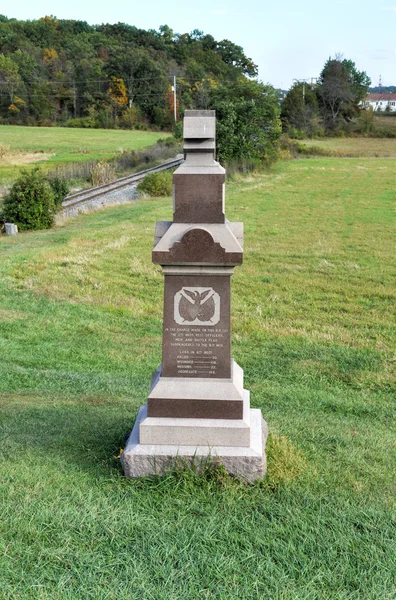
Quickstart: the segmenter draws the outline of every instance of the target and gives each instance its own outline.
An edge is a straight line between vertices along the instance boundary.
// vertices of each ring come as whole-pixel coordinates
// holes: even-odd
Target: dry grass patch
[[[26,316],[23,312],[15,310],[11,310],[3,308],[0,308],[0,321],[6,321],[10,322],[23,319],[27,317]]]
[[[381,157],[396,158],[396,138],[370,138],[358,137],[356,138],[333,138],[304,140],[299,142],[309,147],[320,148],[335,157]]]
[[[308,467],[307,461],[302,451],[295,447],[291,441],[287,437],[278,435],[277,433],[269,433],[266,451],[268,464],[267,480],[270,485],[275,487],[290,483],[302,474]]]
[[[39,162],[48,160],[56,154],[52,153],[37,153],[11,152],[4,156],[1,162],[5,165],[15,166],[19,166],[21,167]]]

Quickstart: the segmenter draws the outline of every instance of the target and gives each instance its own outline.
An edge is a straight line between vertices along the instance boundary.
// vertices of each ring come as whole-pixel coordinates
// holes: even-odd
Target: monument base
[[[268,427],[259,409],[250,409],[250,446],[209,446],[165,445],[161,444],[147,445],[140,444],[140,425],[147,417],[147,405],[140,407],[136,421],[121,457],[122,466],[126,477],[142,477],[155,474],[162,474],[184,464],[200,469],[204,466],[207,461],[219,462],[224,466],[227,472],[243,480],[252,482],[264,477],[266,470],[266,459],[265,448],[268,432]],[[195,420],[199,426],[199,419]]]

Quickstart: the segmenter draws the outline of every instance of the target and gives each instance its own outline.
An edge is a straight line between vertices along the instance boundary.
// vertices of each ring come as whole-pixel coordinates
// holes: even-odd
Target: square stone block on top
[[[185,141],[193,139],[195,140],[208,139],[215,139],[216,119],[214,110],[189,110],[185,112],[184,120],[183,135]]]

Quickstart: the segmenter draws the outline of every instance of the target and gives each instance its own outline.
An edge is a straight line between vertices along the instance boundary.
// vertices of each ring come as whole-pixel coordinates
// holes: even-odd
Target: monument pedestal
[[[262,418],[260,409],[250,409],[249,414],[250,425],[249,430],[249,446],[196,445],[166,444],[142,444],[140,440],[141,426],[147,418],[147,405],[140,408],[134,427],[121,457],[124,472],[127,477],[142,477],[154,474],[162,474],[176,467],[186,465],[199,469],[205,465],[207,460],[212,461],[219,461],[225,468],[227,472],[243,480],[252,482],[262,478],[266,471],[266,461],[265,448],[268,431],[267,423]],[[200,419],[195,419],[196,425],[200,425]],[[194,419],[181,419],[181,421],[191,421]],[[216,422],[212,425],[216,428]],[[191,423],[187,425],[191,427]]]
[[[265,449],[268,432],[267,424],[263,419],[260,410],[250,408],[250,392],[243,388],[243,371],[236,362],[232,361],[231,371],[232,377],[228,379],[181,378],[162,377],[161,365],[153,374],[151,390],[146,404],[140,408],[136,422],[121,457],[124,472],[127,477],[137,477],[163,473],[176,467],[184,465],[195,466],[199,471],[207,460],[219,461],[229,473],[247,481],[253,481],[262,478],[266,471],[266,460]],[[193,419],[186,415],[194,415]]]
[[[153,262],[161,265],[165,279],[162,354],[162,365],[153,373],[151,389],[147,402],[140,410],[134,427],[121,458],[126,477],[136,477],[162,473],[182,464],[193,464],[199,469],[209,460],[221,463],[229,473],[251,482],[264,476],[266,469],[265,447],[268,429],[259,409],[250,409],[250,394],[243,386],[243,370],[231,359],[231,277],[236,266],[243,262],[243,223],[229,223],[225,216],[224,193],[225,171],[214,159],[215,111],[186,111],[184,129],[186,160],[174,174],[174,222],[157,221],[153,254]]]

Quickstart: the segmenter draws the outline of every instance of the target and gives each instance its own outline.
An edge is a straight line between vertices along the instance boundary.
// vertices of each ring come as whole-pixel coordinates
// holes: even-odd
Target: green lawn
[[[116,458],[140,406],[147,398],[151,372],[160,363],[163,280],[158,268],[150,263],[155,220],[171,218],[171,200],[146,200],[78,217],[61,228],[0,239],[0,419],[1,443],[0,598],[6,600],[204,600],[392,600],[396,597],[394,363],[394,224],[392,213],[396,198],[395,159],[311,158],[277,164],[270,173],[247,176],[227,185],[227,218],[245,221],[245,261],[233,277],[233,355],[243,368],[253,407],[260,407],[270,427],[268,478],[261,484],[246,486],[225,478],[175,474],[160,480],[125,481]]]
[[[159,138],[166,137],[166,134],[154,132],[141,131],[78,129],[52,127],[46,128],[10,126],[2,125],[0,129],[0,143],[19,153],[0,161],[0,185],[8,182],[15,178],[19,171],[20,167],[30,163],[26,161],[35,160],[34,164],[38,164],[47,170],[61,164],[110,158],[120,151],[137,150],[153,145]],[[41,161],[39,156],[31,156],[37,153],[44,153],[46,159]],[[18,164],[10,165],[10,159]]]

